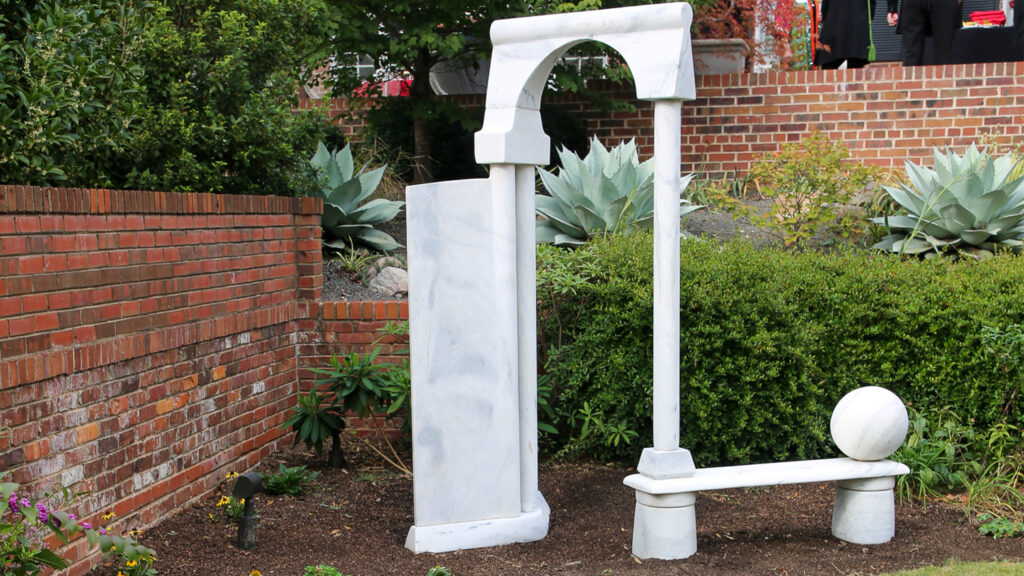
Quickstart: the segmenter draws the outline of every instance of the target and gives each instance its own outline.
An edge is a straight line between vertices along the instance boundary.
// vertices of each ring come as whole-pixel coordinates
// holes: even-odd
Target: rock
[[[403,269],[391,266],[382,269],[369,283],[370,288],[374,290],[390,296],[408,293],[408,273]]]
[[[402,262],[398,259],[390,256],[386,256],[378,259],[371,264],[366,270],[364,277],[364,282],[371,282],[379,273],[381,271],[389,267],[404,269]]]

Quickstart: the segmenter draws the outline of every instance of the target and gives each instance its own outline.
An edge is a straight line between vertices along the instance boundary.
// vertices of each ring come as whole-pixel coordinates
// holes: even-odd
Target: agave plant
[[[390,235],[374,229],[374,225],[390,221],[399,213],[404,203],[378,198],[365,202],[376,190],[387,166],[368,171],[366,164],[355,174],[354,162],[349,144],[341,150],[328,151],[322,141],[310,162],[320,173],[320,193],[324,201],[322,221],[326,246],[342,250],[348,249],[352,242],[360,243],[378,251],[390,251],[401,246]]]
[[[544,219],[537,222],[537,241],[551,243],[560,246],[574,246],[582,244],[595,235],[630,231],[637,228],[650,228],[653,221],[654,204],[653,191],[653,158],[641,164],[633,140],[620,144],[609,151],[594,137],[591,142],[591,150],[584,159],[563,148],[558,152],[562,167],[557,176],[543,169],[539,170],[542,183],[549,195],[540,194],[536,195],[536,210]],[[681,199],[683,215],[701,208]],[[680,195],[692,177],[683,178]]]
[[[1020,161],[1009,155],[994,158],[972,145],[962,157],[947,149],[946,154],[934,149],[935,167],[934,171],[907,162],[907,173],[912,186],[885,187],[888,194],[907,213],[873,218],[873,222],[886,226],[891,233],[874,247],[899,253],[933,255],[946,248],[975,255],[993,251],[998,247],[1020,249],[1024,235],[1024,175],[1017,168]]]

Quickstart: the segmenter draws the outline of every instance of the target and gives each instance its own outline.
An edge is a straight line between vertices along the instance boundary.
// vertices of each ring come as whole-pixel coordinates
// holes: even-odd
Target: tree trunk
[[[429,52],[422,49],[417,56],[413,73],[413,80],[410,89],[410,97],[412,102],[414,143],[413,170],[413,176],[414,184],[428,183],[433,181],[431,162],[431,148],[428,113],[433,95],[429,82],[431,63]]]

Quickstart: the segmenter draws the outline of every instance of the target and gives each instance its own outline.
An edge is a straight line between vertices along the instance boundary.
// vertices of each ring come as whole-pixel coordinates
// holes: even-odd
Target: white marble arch
[[[617,50],[627,63],[634,78],[638,100],[691,100],[696,97],[689,31],[693,12],[687,3],[672,3],[567,14],[539,16],[498,21],[492,25],[491,36],[493,45],[483,127],[476,135],[475,150],[477,162],[483,164],[518,164],[545,165],[549,163],[549,139],[543,131],[539,112],[542,93],[553,66],[571,47],[586,41],[599,41]]]
[[[475,141],[476,160],[491,165],[489,179],[411,186],[407,190],[412,388],[412,421],[415,521],[405,545],[415,552],[438,552],[537,540],[546,536],[550,511],[537,488],[536,339],[534,165],[549,163],[549,138],[544,134],[539,112],[541,94],[555,61],[576,43],[595,39],[616,49],[631,68],[639,99],[654,100],[655,196],[654,447],[646,449],[637,470],[656,479],[693,475],[690,452],[679,448],[679,271],[680,101],[696,98],[688,30],[693,16],[689,4],[675,3],[497,21],[491,29],[494,52],[491,60],[484,124]]]

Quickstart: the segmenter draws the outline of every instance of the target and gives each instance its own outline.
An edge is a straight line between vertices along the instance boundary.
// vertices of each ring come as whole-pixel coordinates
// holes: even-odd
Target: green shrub
[[[982,430],[1007,418],[1019,423],[1021,409],[1014,403],[1008,416],[1004,388],[1014,381],[993,378],[994,360],[982,347],[982,326],[1006,326],[1024,317],[1024,303],[1018,288],[1024,280],[1020,257],[1005,253],[984,262],[904,260],[852,249],[830,253],[794,253],[781,248],[757,249],[745,242],[715,243],[686,239],[681,250],[681,442],[701,465],[808,458],[837,454],[827,433],[831,411],[843,394],[859,386],[882,385],[921,410],[951,405]],[[541,344],[558,435],[547,435],[553,451],[581,438],[579,411],[586,405],[606,422],[623,423],[640,436],[629,444],[593,443],[586,451],[600,458],[634,458],[640,448],[651,445],[652,319],[652,242],[648,233],[606,238],[571,252],[551,249],[538,250],[538,291]]]
[[[755,182],[761,194],[772,200],[772,207],[765,215],[753,210],[746,211],[752,222],[776,232],[786,245],[803,245],[821,231],[830,231],[848,239],[854,239],[866,231],[869,222],[855,211],[848,209],[855,196],[869,184],[878,178],[879,172],[875,167],[850,161],[850,152],[842,141],[833,141],[818,133],[814,133],[800,142],[784,144],[781,151],[763,155],[751,168],[749,178]]]
[[[282,463],[277,473],[269,473],[263,477],[262,486],[265,491],[272,495],[298,495],[303,493],[314,479],[319,476],[319,472],[309,472],[305,466],[285,467]]]

